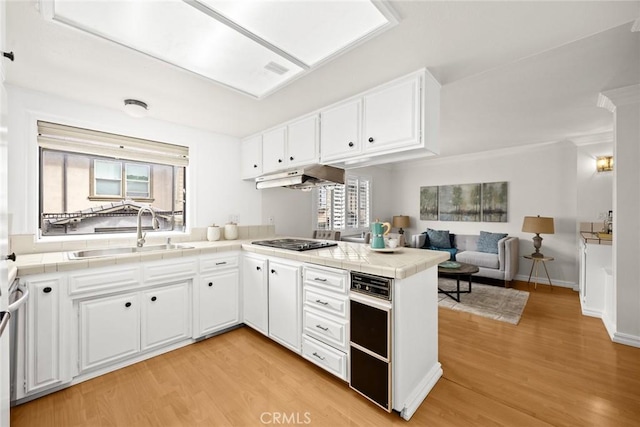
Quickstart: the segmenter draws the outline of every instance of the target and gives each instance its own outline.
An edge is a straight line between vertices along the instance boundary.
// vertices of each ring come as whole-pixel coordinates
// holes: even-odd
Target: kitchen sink
[[[75,260],[110,256],[126,254],[129,254],[158,251],[164,251],[182,249],[192,249],[192,246],[177,244],[161,244],[159,245],[151,245],[140,247],[135,246],[131,247],[122,247],[98,249],[83,250],[70,252],[67,253],[70,260]]]

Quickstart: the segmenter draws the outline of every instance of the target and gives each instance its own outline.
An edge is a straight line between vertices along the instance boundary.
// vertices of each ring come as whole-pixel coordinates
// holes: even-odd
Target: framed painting
[[[440,186],[438,192],[439,221],[472,221],[479,222],[481,219],[481,184],[467,184]]]
[[[492,183],[482,183],[482,222],[507,222],[508,215],[508,182],[496,182]]]
[[[438,220],[438,186],[430,186],[426,187],[420,187],[420,220]]]

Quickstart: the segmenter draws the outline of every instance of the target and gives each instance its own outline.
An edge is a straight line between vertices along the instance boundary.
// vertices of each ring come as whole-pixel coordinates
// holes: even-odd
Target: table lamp
[[[410,225],[410,217],[408,216],[401,215],[399,216],[393,216],[392,222],[392,226],[395,228],[399,228],[399,234],[404,234],[403,226],[404,227],[409,227]]]
[[[522,228],[523,232],[535,233],[533,240],[535,252],[530,255],[534,258],[543,258],[544,256],[540,251],[541,244],[543,239],[539,234],[554,234],[554,221],[552,217],[542,217],[538,216],[525,216]]]

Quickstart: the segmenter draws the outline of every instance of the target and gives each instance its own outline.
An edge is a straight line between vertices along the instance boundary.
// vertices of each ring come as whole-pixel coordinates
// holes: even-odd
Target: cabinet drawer
[[[306,306],[311,307],[323,312],[337,316],[343,319],[347,318],[348,296],[340,296],[323,292],[310,287],[305,287],[304,292],[304,302]]]
[[[347,372],[347,357],[346,353],[337,350],[329,346],[310,337],[303,335],[302,350],[302,354],[304,358],[321,367],[329,372],[345,381],[348,381]]]
[[[313,267],[305,266],[303,275],[305,284],[316,286],[320,288],[346,294],[348,287],[348,272],[344,270]]]
[[[161,282],[166,283],[173,279],[183,280],[194,276],[197,272],[197,259],[188,259],[190,260],[172,261],[165,260],[160,263],[155,263],[144,266],[143,274],[145,285],[154,282]]]
[[[234,255],[230,256],[222,256],[218,257],[204,258],[200,260],[200,272],[213,271],[225,268],[238,267],[238,255]]]
[[[91,292],[104,291],[110,291],[123,288],[130,289],[141,285],[140,274],[140,267],[125,267],[114,269],[83,270],[82,272],[74,273],[69,275],[69,294],[74,295]]]
[[[347,321],[329,317],[313,311],[305,306],[303,317],[303,329],[304,333],[314,337],[323,342],[343,351],[347,351],[348,340],[347,333],[348,332]]]

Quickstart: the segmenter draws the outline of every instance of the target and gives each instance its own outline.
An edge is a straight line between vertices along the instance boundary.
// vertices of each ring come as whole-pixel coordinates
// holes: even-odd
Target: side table
[[[541,257],[534,257],[530,255],[524,255],[523,257],[526,259],[532,260],[532,265],[529,277],[527,283],[530,284],[530,280],[535,267],[535,276],[534,289],[537,289],[537,284],[539,267],[540,263],[542,263],[552,291],[553,288],[548,272],[545,262],[554,260],[554,258],[545,256]]]

